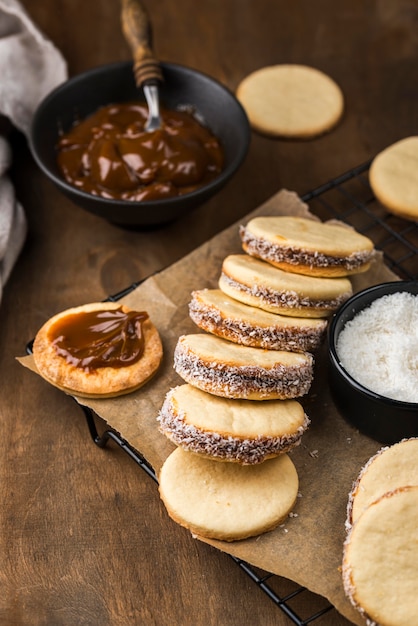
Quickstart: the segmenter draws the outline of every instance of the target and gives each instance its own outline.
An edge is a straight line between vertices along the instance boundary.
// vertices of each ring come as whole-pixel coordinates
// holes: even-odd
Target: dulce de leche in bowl
[[[251,133],[246,113],[232,92],[216,80],[196,70],[175,64],[161,63],[163,79],[160,89],[160,99],[164,120],[160,130],[143,133],[146,105],[136,86],[131,62],[118,62],[89,70],[70,79],[55,89],[40,103],[33,120],[30,136],[30,147],[36,163],[44,173],[74,204],[111,222],[125,227],[146,228],[164,225],[189,213],[218,193],[235,174],[244,160],[248,151]]]
[[[147,106],[135,101],[104,106],[84,120],[76,124],[60,138],[57,148],[58,165],[67,182],[88,193],[112,199],[142,201],[161,199],[189,193],[208,183],[221,173],[224,163],[223,149],[219,141],[208,128],[198,121],[191,110],[160,110],[162,126],[150,132],[145,130],[148,114]]]

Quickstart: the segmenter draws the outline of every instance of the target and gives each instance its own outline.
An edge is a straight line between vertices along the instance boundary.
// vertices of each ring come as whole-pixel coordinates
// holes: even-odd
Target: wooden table
[[[14,152],[13,181],[28,218],[29,232],[24,250],[6,286],[0,308],[1,436],[1,475],[0,624],[9,626],[38,625],[208,625],[236,626],[292,623],[228,556],[198,542],[168,518],[153,481],[116,445],[100,451],[90,440],[83,414],[73,401],[14,361],[48,316],[68,307],[101,299],[171,263],[263,202],[283,186],[302,194],[372,157],[382,148],[417,131],[418,73],[418,12],[415,0],[361,2],[322,0],[291,3],[280,0],[212,0],[200,3],[193,0],[146,2],[154,25],[155,48],[160,59],[194,67],[219,79],[232,90],[250,72],[267,65],[285,62],[309,64],[326,72],[340,84],[346,97],[346,111],[340,126],[327,135],[307,142],[279,141],[253,134],[248,159],[226,189],[190,216],[167,227],[151,232],[126,231],[87,213],[63,198],[36,167],[20,134],[12,134]],[[71,75],[103,63],[131,58],[121,32],[118,2],[69,0],[36,2],[23,0],[33,20],[65,55]],[[322,603],[307,591],[296,603],[302,617],[312,615]],[[344,626],[348,621],[332,611],[316,622],[324,626]],[[279,592],[293,588],[288,581],[276,580]]]

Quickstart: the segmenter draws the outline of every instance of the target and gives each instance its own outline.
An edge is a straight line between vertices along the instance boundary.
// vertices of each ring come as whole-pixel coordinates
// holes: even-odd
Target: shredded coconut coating
[[[317,267],[325,268],[328,267],[334,267],[343,268],[349,272],[355,271],[366,263],[370,262],[374,255],[374,251],[366,250],[352,253],[348,256],[344,257],[330,256],[317,251],[312,251],[297,247],[281,245],[273,243],[265,239],[255,237],[249,233],[245,226],[240,226],[240,234],[242,242],[245,246],[247,252],[250,254],[272,262],[288,263],[292,265],[304,265],[312,268]]]
[[[312,352],[318,349],[322,341],[327,324],[325,320],[322,326],[310,327],[299,326],[295,327],[288,326],[281,328],[272,326],[268,327],[255,326],[245,321],[221,316],[216,309],[192,301],[189,305],[189,315],[193,322],[202,329],[242,345],[260,347],[264,349],[283,350],[298,352]]]
[[[185,381],[207,392],[224,397],[231,398],[250,399],[256,397],[260,399],[274,398],[279,399],[290,399],[300,397],[308,393],[312,383],[313,375],[313,364],[314,360],[312,354],[306,354],[306,365],[286,366],[280,363],[273,367],[268,369],[255,365],[235,366],[214,362],[208,363],[203,361],[197,356],[189,352],[184,352],[181,344],[177,344],[174,354],[174,369]]]
[[[301,297],[296,291],[270,291],[267,287],[254,284],[251,287],[236,281],[230,277],[224,272],[222,272],[222,278],[231,288],[248,294],[259,299],[267,305],[285,309],[322,309],[331,312],[335,310],[351,296],[351,293],[345,293],[336,298],[328,300],[313,300],[307,297]]]
[[[304,423],[293,433],[277,437],[272,437],[260,435],[255,438],[243,438],[228,436],[224,436],[220,433],[200,429],[193,425],[186,422],[184,411],[177,414],[173,413],[171,403],[172,390],[167,396],[157,418],[160,424],[160,431],[174,443],[181,446],[188,451],[212,457],[218,460],[236,462],[245,465],[254,465],[262,462],[267,458],[286,452],[300,444],[301,438],[311,422],[305,414]]]

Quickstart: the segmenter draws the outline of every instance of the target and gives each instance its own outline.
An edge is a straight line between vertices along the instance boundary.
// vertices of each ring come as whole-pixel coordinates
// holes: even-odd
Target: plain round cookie
[[[296,468],[286,453],[257,465],[239,465],[235,463],[221,463],[186,451],[178,447],[166,458],[159,475],[159,493],[170,517],[179,524],[199,536],[227,541],[239,540],[258,535],[273,529],[283,522],[294,507],[298,493],[299,482]]]
[[[236,93],[238,99],[246,110],[250,123],[255,130],[273,136],[288,138],[311,138],[328,131],[335,126],[342,116],[344,109],[344,99],[342,91],[335,81],[318,69],[300,64],[282,64],[262,68],[250,74],[239,84]]]
[[[52,317],[40,328],[35,337],[33,348],[33,356],[36,367],[40,375],[46,380],[66,393],[89,398],[102,398],[113,397],[129,393],[141,387],[154,376],[161,362],[163,354],[163,349],[159,333],[148,317],[142,324],[142,329],[144,340],[144,352],[138,361],[124,367],[102,367],[89,371],[70,363],[62,356],[57,353],[50,335],[54,325],[69,316],[97,311],[110,311],[122,308],[125,313],[132,310],[120,303],[104,302],[98,302],[71,308],[61,312]]]
[[[389,447],[382,448],[374,455],[370,459],[362,469],[349,495],[347,522],[348,529],[367,507],[385,493],[407,485],[418,485],[418,438],[409,438],[401,441]]]
[[[376,197],[383,206],[390,212],[410,220],[418,220],[418,136],[410,136],[391,145],[378,154],[374,159],[369,170],[369,182]]]
[[[347,537],[344,546],[342,573],[344,590],[351,602],[367,620],[380,626],[418,626],[418,598],[417,591],[418,569],[418,486],[409,486],[387,493],[368,507],[357,520]]]
[[[301,404],[295,400],[272,400],[268,402],[222,398],[205,392],[188,384],[184,384],[171,389],[167,394],[158,416],[159,427],[161,432],[174,443],[184,449],[216,460],[250,464],[256,464],[288,451],[300,443],[302,436],[310,422]]]

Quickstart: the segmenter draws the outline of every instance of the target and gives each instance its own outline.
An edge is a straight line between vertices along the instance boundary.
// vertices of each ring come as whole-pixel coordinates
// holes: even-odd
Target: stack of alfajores
[[[174,368],[185,383],[168,391],[158,417],[160,429],[177,447],[164,463],[159,476],[160,494],[170,517],[197,535],[230,541],[257,535],[275,528],[287,518],[297,499],[299,484],[296,468],[287,453],[299,443],[310,422],[299,400],[309,392],[313,379],[315,351],[324,337],[328,318],[353,293],[349,275],[367,270],[374,255],[373,242],[342,223],[323,223],[314,219],[282,216],[254,218],[239,230],[244,253],[229,255],[224,259],[217,289],[204,288],[192,293],[189,308],[190,316],[201,332],[180,336],[174,354]]]

